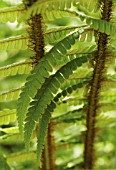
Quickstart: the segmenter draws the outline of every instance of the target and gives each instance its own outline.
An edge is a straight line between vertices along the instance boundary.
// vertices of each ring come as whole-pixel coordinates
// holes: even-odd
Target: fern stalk
[[[32,61],[32,65],[34,62],[34,65],[38,63],[41,57],[42,58],[44,55],[44,40],[42,28],[42,19],[41,14],[33,16],[32,16],[27,20],[27,24],[29,25],[28,31],[29,37],[29,41],[30,41],[29,45],[30,51],[31,49],[34,53],[34,56],[32,57],[31,58],[33,62]],[[24,2],[26,10],[27,9],[35,2],[35,0],[29,1],[30,0],[25,0]],[[22,135],[23,133],[23,128],[21,122],[23,120],[18,120],[19,125],[19,129],[21,133]],[[24,119],[26,115],[24,115],[23,118]]]
[[[108,57],[106,53],[106,52],[108,37],[107,35],[103,33],[99,33],[98,48],[97,52],[95,56],[96,62],[93,73],[93,78],[92,78],[90,90],[88,98],[88,105],[86,121],[87,130],[86,132],[85,139],[84,158],[84,169],[93,169],[94,161],[94,145],[96,134],[96,128],[95,130],[96,123],[97,109],[99,100],[98,96],[99,96],[100,89],[104,71],[106,58]],[[101,2],[103,6],[102,7],[103,11],[102,12],[102,20],[110,21],[111,10],[112,4],[112,0],[107,1],[105,0],[104,0]]]
[[[42,154],[42,168],[39,169],[41,170],[55,170],[56,166],[55,165],[55,143],[53,134],[53,130],[54,126],[53,122],[50,122],[48,126],[48,130],[47,135],[45,141],[44,148]]]

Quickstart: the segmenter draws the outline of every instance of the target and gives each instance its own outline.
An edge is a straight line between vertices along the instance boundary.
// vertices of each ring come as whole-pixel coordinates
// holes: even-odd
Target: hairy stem
[[[91,83],[91,86],[88,99],[88,105],[86,123],[87,129],[85,137],[85,141],[84,156],[84,169],[93,169],[94,161],[94,144],[96,135],[96,131],[95,127],[96,125],[96,121],[98,102],[98,98],[102,80],[103,76],[103,72],[105,67],[105,63],[107,56],[106,52],[107,46],[108,37],[107,35],[103,33],[99,33],[98,48],[98,49],[95,56],[96,62],[94,69],[93,76]],[[112,4],[112,0],[107,0],[109,1],[104,0],[101,2],[102,8],[102,19],[108,21],[110,20],[111,10]]]
[[[51,122],[48,127],[47,138],[46,136],[44,148],[42,154],[42,168],[39,170],[55,170],[56,166],[55,168],[55,143],[53,135],[53,129],[54,125],[53,127],[53,122]]]
[[[29,45],[30,51],[31,49],[34,53],[34,57],[33,55],[31,58],[34,62],[35,63],[37,64],[41,57],[42,58],[44,55],[44,39],[42,27],[42,18],[41,14],[37,14],[39,15],[32,16],[28,19],[27,24],[28,26],[29,24],[29,27],[27,31],[28,31],[30,44]],[[26,9],[27,9],[37,1],[38,0],[33,0],[29,1],[29,0],[25,2],[25,5]]]

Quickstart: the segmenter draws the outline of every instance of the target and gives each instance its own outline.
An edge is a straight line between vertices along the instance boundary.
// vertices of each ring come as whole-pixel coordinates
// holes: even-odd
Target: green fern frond
[[[54,122],[57,123],[63,122],[68,123],[73,123],[77,121],[82,121],[80,120],[84,119],[85,115],[84,117],[84,113],[83,108],[79,109],[76,109],[72,111],[70,111],[62,115],[58,116],[54,118],[53,119]]]
[[[28,37],[25,33],[24,35],[20,35],[12,37],[7,38],[2,40],[0,40],[0,50],[10,50],[15,48],[16,49],[20,49],[24,50],[28,48],[28,40],[29,42]]]
[[[115,104],[111,103],[104,103],[100,104],[98,109],[98,113],[103,113],[113,111],[115,112],[116,110],[116,104],[114,103]]]
[[[22,5],[15,6],[13,7],[9,7],[0,9],[0,22],[3,22],[1,23],[5,22],[4,23],[10,21],[10,22],[14,22],[16,20],[22,20],[23,19],[24,5],[20,4]]]
[[[4,102],[18,99],[19,96],[22,89],[23,88],[16,88],[18,89],[13,89],[6,92],[0,94],[0,102]]]
[[[30,151],[28,152],[19,152],[8,155],[7,158],[6,157],[8,163],[11,164],[14,160],[14,158],[16,162],[19,163],[27,161],[32,161],[32,160],[36,162],[37,158],[36,160],[36,152],[34,151]]]
[[[98,4],[99,3],[98,0],[92,1],[93,0],[86,1],[82,0],[78,0],[79,2],[77,6],[76,7],[79,12],[83,12],[84,14],[85,15],[90,16],[95,18],[99,18],[100,16],[100,12]]]
[[[64,38],[70,33],[72,33],[79,30],[75,29],[78,27],[72,26],[72,27],[54,28],[47,31],[46,31],[44,35],[45,39],[45,44],[47,45],[48,44],[52,44],[56,43],[60,41]]]
[[[18,133],[19,132],[18,127],[12,127],[8,128],[0,128],[0,131],[3,132],[7,134],[12,134],[10,133],[14,134],[12,133]]]
[[[70,8],[72,3],[74,6],[77,2],[77,0],[67,0],[69,1],[65,0],[61,1],[63,0],[55,0],[57,1],[50,0],[48,1],[44,0],[42,1],[38,1],[33,4],[29,9],[26,14],[26,16],[27,18],[31,16],[31,15],[33,16],[37,14],[43,13],[47,10],[59,10],[57,9],[64,10],[66,8]],[[47,2],[47,6],[46,4]]]
[[[42,151],[45,138],[45,137],[47,133],[48,124],[50,121],[51,115],[47,109],[46,110],[44,114],[43,114],[39,121],[38,128],[37,143],[37,151],[38,165],[41,166],[41,162],[40,162]]]
[[[46,11],[45,13],[42,13],[43,21],[46,22],[52,21],[59,18],[63,18],[68,16],[69,17],[76,17],[76,14],[67,12],[68,11],[63,11],[54,10],[50,11]]]
[[[75,91],[77,91],[77,89],[79,89],[83,87],[89,80],[84,79],[86,80],[82,79],[84,80],[78,79],[73,79],[75,80],[68,81],[68,83],[64,85],[61,85],[61,89],[62,91],[55,96],[54,101],[54,102],[58,102],[61,97],[62,99],[67,96],[71,94]]]
[[[7,109],[3,109],[5,110],[0,111],[0,125],[6,125],[10,123],[11,122],[17,121],[16,120],[16,110],[15,109],[11,110]]]
[[[114,79],[110,79],[106,80],[103,80],[101,86],[101,90],[103,91],[107,91],[105,90],[110,91],[112,89],[114,89],[115,91],[116,85],[116,80]]]
[[[38,119],[47,107],[53,99],[56,94],[60,88],[61,84],[66,80],[64,79],[68,79],[71,74],[72,74],[74,70],[78,70],[76,69],[81,66],[81,65],[87,61],[87,57],[85,56],[73,60],[62,67],[44,83],[43,87],[39,89],[39,90],[34,100],[34,101],[31,102],[31,107],[29,108],[25,122],[25,135],[24,133],[25,139],[25,143],[27,147],[28,148],[29,148],[30,138],[36,122],[37,122]]]
[[[46,46],[48,44],[52,44],[56,43],[60,41],[64,38],[70,33],[72,33],[76,31],[80,31],[78,30],[81,29],[84,31],[81,35],[80,33],[79,39],[79,43],[82,42],[89,42],[94,41],[94,36],[93,38],[94,32],[92,29],[86,29],[84,30],[85,25],[84,25],[80,27],[74,26],[69,26],[58,28],[51,29],[45,32],[44,37],[45,35],[45,42]]]
[[[100,32],[104,33],[113,37],[115,37],[116,35],[116,29],[115,25],[114,25],[111,23],[104,20],[96,19],[88,17],[82,16],[84,17],[80,17],[81,20],[84,20],[85,19],[87,24],[89,25],[96,30]]]
[[[21,62],[19,63],[13,63],[15,64],[5,66],[0,68],[0,78],[6,77],[9,76],[13,76],[19,74],[29,74],[32,69],[32,62]]]
[[[45,81],[46,78],[50,77],[51,74],[53,74],[53,70],[52,65],[55,69],[56,65],[57,67],[60,66],[62,58],[62,57],[66,55],[68,51],[78,38],[79,37],[78,33],[74,33],[65,38],[61,41],[56,44],[40,61],[39,64],[36,65],[31,74],[27,79],[27,81],[23,90],[20,96],[18,103],[17,113],[19,126],[20,132],[24,131],[23,130],[23,121],[25,117],[31,98],[34,98],[38,90],[39,89],[40,89],[42,85]]]
[[[6,145],[9,144],[7,145],[12,145],[15,144],[13,145],[17,144],[21,144],[23,142],[23,138],[20,138],[19,133],[11,133],[13,134],[8,133],[10,134],[5,134],[1,136],[0,137],[0,144]]]

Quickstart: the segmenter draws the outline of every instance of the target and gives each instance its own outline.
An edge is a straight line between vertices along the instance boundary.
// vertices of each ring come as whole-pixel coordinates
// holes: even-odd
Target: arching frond
[[[7,50],[16,49],[20,49],[24,50],[28,48],[27,44],[28,46],[28,36],[26,35],[20,35],[18,36],[11,37],[1,40],[0,41],[0,50]]]
[[[3,109],[5,110],[0,111],[0,125],[6,125],[10,123],[11,122],[17,121],[16,120],[16,109],[11,110],[7,109]]]
[[[9,7],[0,9],[0,22],[9,22],[7,21],[14,22],[16,20],[22,20],[23,19],[24,5],[22,4],[17,6],[11,7]]]
[[[5,66],[0,68],[0,78],[6,77],[9,76],[13,76],[19,74],[29,74],[32,69],[32,62],[21,62],[19,63],[13,63],[15,64]]]
[[[36,94],[38,89],[40,89],[42,85],[45,81],[46,78],[50,77],[51,73],[52,75],[53,69],[52,67],[53,65],[55,69],[56,65],[58,67],[61,63],[62,57],[65,56],[68,51],[75,42],[76,38],[77,40],[79,36],[78,33],[73,33],[55,45],[40,61],[38,65],[36,65],[30,76],[27,79],[27,81],[23,90],[20,96],[18,104],[17,113],[19,125],[20,130],[22,131],[23,121],[25,117],[29,103],[32,97],[33,99]]]
[[[36,96],[35,97],[34,101],[31,102],[30,106],[31,106],[28,111],[26,118],[25,129],[25,142],[28,149],[29,145],[29,140],[31,136],[33,130],[36,122],[37,122],[38,118],[41,117],[41,114],[44,113],[45,110],[50,103],[53,99],[55,94],[57,94],[58,91],[61,85],[65,80],[66,79],[70,78],[69,77],[73,72],[75,70],[79,67],[84,63],[87,61],[87,57],[83,57],[75,59],[68,63],[59,70],[47,80],[46,81],[44,85],[39,90]]]

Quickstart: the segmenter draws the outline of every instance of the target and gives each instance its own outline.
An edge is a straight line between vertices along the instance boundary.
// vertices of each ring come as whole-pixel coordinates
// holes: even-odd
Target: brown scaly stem
[[[94,161],[94,145],[96,134],[96,130],[95,128],[96,124],[96,120],[98,103],[99,99],[98,98],[100,90],[102,80],[103,76],[103,72],[105,67],[105,63],[107,56],[107,52],[106,52],[108,37],[107,35],[103,33],[99,33],[98,36],[99,36],[98,45],[98,49],[95,56],[96,62],[94,69],[93,76],[91,83],[91,86],[88,98],[88,105],[86,123],[87,129],[85,137],[85,141],[84,156],[84,168],[85,170],[89,169],[93,169]],[[103,0],[101,1],[102,7],[102,19],[108,21],[110,21],[111,10],[112,4],[112,0]]]
[[[53,126],[54,128],[53,122],[51,122],[48,127],[48,130],[47,135],[45,141],[44,148],[42,154],[42,168],[39,169],[41,170],[55,170],[56,166],[55,165],[55,143],[53,135]]]
[[[29,27],[27,31],[28,31],[29,37],[29,41],[30,41],[29,45],[29,49],[34,52],[34,56],[31,57],[32,61],[37,64],[39,62],[40,58],[42,58],[44,55],[44,39],[42,25],[42,16],[41,14],[37,14],[39,15],[31,16],[27,21],[27,25],[29,25]],[[37,1],[38,0],[27,0],[25,3],[25,8],[27,9]]]

